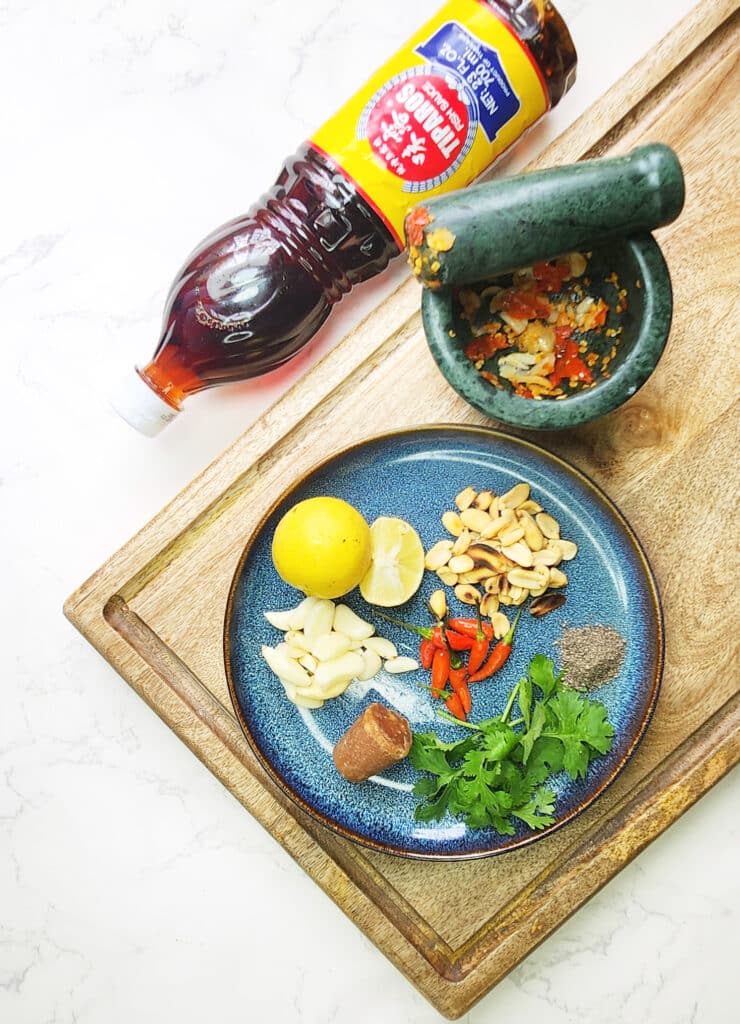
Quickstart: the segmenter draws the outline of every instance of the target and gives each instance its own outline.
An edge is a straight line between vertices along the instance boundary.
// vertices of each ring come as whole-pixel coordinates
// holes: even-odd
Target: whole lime
[[[278,524],[273,537],[272,556],[275,568],[283,580],[310,596],[333,599],[342,596],[357,586],[368,570],[371,558],[371,540],[369,527],[362,515],[349,503],[334,497],[316,497],[299,502],[287,511]]]

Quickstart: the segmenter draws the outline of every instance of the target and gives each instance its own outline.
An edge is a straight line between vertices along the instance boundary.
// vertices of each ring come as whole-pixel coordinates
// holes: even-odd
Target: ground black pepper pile
[[[558,641],[564,675],[563,683],[571,688],[591,690],[599,687],[615,678],[622,666],[625,650],[625,640],[617,631],[610,627],[598,624],[564,629],[562,635]]]

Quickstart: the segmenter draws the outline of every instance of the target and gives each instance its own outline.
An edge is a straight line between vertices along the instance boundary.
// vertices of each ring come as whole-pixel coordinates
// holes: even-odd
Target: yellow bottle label
[[[484,0],[449,0],[343,108],[321,127],[309,141],[339,165],[386,224],[403,249],[403,222],[411,207],[435,195],[467,186],[549,108],[549,95],[539,68],[522,42]]]

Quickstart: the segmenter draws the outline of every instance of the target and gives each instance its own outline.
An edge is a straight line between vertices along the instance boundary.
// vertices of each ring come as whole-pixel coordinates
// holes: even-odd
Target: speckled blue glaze
[[[494,431],[450,426],[418,429],[374,439],[341,454],[316,469],[281,500],[253,536],[234,578],[225,623],[225,656],[231,694],[240,722],[255,753],[281,788],[321,822],[350,838],[382,851],[420,858],[453,859],[490,855],[518,847],[553,831],[591,803],[615,777],[635,748],[651,716],[658,693],[662,663],[662,625],[657,591],[648,565],[630,529],[610,502],[582,475],[535,445]],[[491,681],[474,687],[473,721],[501,713],[508,694],[534,654],[544,652],[558,661],[557,641],[563,627],[599,623],[614,627],[628,640],[625,662],[618,678],[598,691],[617,733],[612,751],[591,764],[587,778],[574,783],[563,773],[555,778],[557,822],[540,834],[521,826],[515,837],[499,836],[494,830],[470,830],[452,818],[425,825],[414,822],[415,797],[408,791],[419,774],[404,761],[386,772],[381,780],[352,785],[335,770],[329,749],[370,702],[401,705],[416,732],[433,728],[448,741],[462,736],[462,730],[433,716],[438,704],[417,683],[429,683],[425,672],[380,677],[381,692],[356,693],[359,684],[317,711],[302,711],[291,704],[259,654],[261,644],[275,645],[283,636],[263,619],[262,611],[293,607],[303,597],[276,576],[269,550],[276,523],[294,502],[317,495],[334,495],[353,503],[370,522],[381,514],[401,516],[415,525],[426,548],[445,535],[439,518],[466,484],[503,493],[519,480],[530,482],[533,497],[560,521],[562,536],[579,544],[578,558],[563,566],[569,577],[566,605],[540,620],[523,614],[510,662]],[[356,591],[343,600],[406,653],[416,655],[415,637],[383,621]],[[434,574],[426,573],[419,593],[396,613],[417,624],[430,621],[423,603],[440,584]],[[453,611],[469,612],[450,595]],[[401,692],[388,699],[388,683]]]

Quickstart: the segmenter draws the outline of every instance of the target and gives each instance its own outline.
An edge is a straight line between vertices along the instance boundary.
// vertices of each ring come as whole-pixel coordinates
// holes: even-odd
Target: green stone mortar
[[[459,309],[451,289],[423,290],[422,317],[428,344],[440,370],[450,385],[467,401],[485,415],[510,425],[533,430],[558,430],[579,426],[610,412],[635,394],[653,372],[668,339],[672,315],[672,291],[669,273],[660,249],[654,238],[649,234],[606,244],[593,250],[586,273],[592,282],[587,294],[603,297],[612,306],[615,290],[602,282],[615,270],[627,296],[627,308],[621,315],[610,311],[607,327],[623,326],[616,355],[609,367],[610,377],[599,380],[595,387],[575,393],[562,400],[523,398],[495,388],[480,377],[462,350],[472,337],[469,323],[458,316]]]
[[[573,428],[608,413],[635,394],[653,372],[668,339],[672,315],[672,290],[669,272],[659,247],[649,230],[676,219],[684,203],[684,182],[679,162],[670,148],[656,144],[639,148],[626,157],[588,162],[489,183],[424,204],[433,218],[424,235],[444,227],[456,237],[452,249],[440,254],[437,274],[420,275],[429,286],[423,288],[422,317],[428,343],[441,372],[457,393],[486,415],[514,426],[536,430]],[[568,395],[565,399],[525,399],[494,387],[481,378],[462,350],[473,336],[455,298],[454,286],[492,284],[501,273],[576,250],[591,252],[586,274],[591,281],[586,294],[603,297],[610,307],[607,328],[623,328],[607,378],[601,377],[595,387]],[[621,315],[614,311],[616,291],[606,280],[614,271],[627,295],[627,308]],[[603,337],[604,348],[611,348],[613,340]]]

